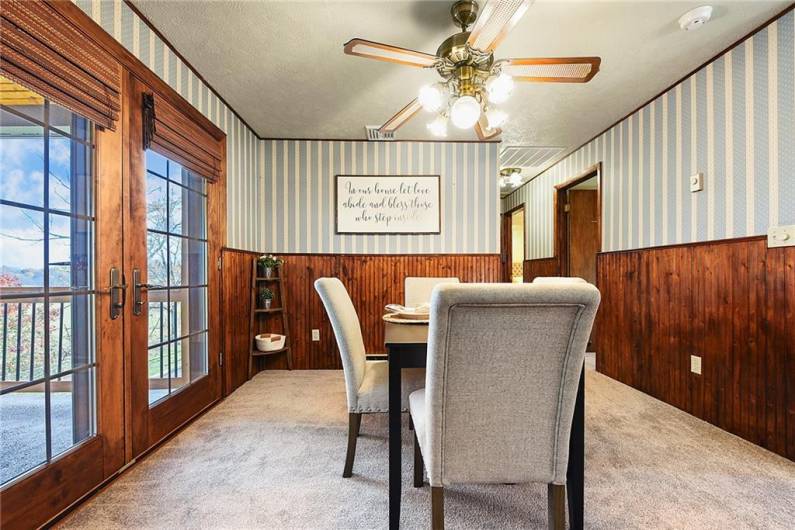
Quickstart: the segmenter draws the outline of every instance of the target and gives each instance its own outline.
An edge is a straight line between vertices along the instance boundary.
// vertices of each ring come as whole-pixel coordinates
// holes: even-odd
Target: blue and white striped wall
[[[503,212],[524,203],[526,207],[527,260],[553,256],[553,186],[571,179],[599,161],[603,163],[602,192],[603,250],[610,251],[765,234],[770,226],[795,224],[795,13],[791,11],[774,22],[502,200]],[[688,176],[697,172],[704,173],[705,190],[694,194],[689,191]]]
[[[258,207],[256,226],[256,248],[282,253],[422,254],[427,253],[499,253],[499,195],[496,177],[498,168],[498,143],[370,142],[358,141],[280,140],[263,140],[261,144]],[[426,174],[441,175],[441,199],[442,233],[438,235],[335,235],[334,182],[336,174]]]
[[[178,56],[122,0],[74,0],[77,5],[106,31],[215,124],[227,134],[227,152],[228,246],[248,250],[257,250],[254,219],[259,206],[255,203],[257,195],[258,155],[258,138]]]
[[[77,5],[111,35],[227,134],[227,170],[228,246],[244,250],[313,253],[499,253],[498,219],[499,201],[497,182],[497,144],[403,143],[382,143],[323,141],[261,140],[196,75],[122,0],[74,0]],[[334,231],[332,179],[339,172],[370,174],[387,173],[433,173],[442,176],[442,234],[437,236],[337,236]]]

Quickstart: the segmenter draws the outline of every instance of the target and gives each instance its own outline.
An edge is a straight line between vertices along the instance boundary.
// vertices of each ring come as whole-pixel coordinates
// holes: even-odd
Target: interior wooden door
[[[568,190],[569,207],[568,216],[568,226],[569,250],[568,254],[569,260],[569,276],[581,277],[594,285],[596,281],[596,256],[600,249],[600,240],[598,220],[598,195],[597,190]]]
[[[125,208],[125,240],[128,244],[128,260],[125,267],[130,286],[130,301],[125,309],[130,339],[132,452],[134,457],[144,452],[221,397],[222,384],[220,356],[219,299],[220,294],[218,262],[223,236],[221,185],[207,180],[156,147],[144,148],[142,116],[142,97],[152,91],[134,77],[130,79],[128,127],[129,171],[129,198]]]
[[[5,529],[38,527],[124,466],[123,385],[122,371],[123,321],[120,306],[124,301],[119,213],[121,206],[121,128],[114,131],[98,128],[90,120],[0,76],[0,253],[3,268],[0,280],[2,351],[0,366],[0,526]]]

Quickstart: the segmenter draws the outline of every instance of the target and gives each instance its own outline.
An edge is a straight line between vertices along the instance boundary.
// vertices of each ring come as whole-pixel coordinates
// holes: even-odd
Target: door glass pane
[[[148,357],[150,405],[207,374],[207,241],[206,217],[207,201],[203,180],[178,164],[150,150],[146,152],[147,170],[147,243],[148,283],[159,286],[148,291],[148,320],[149,346]]]
[[[5,483],[52,459],[95,433],[95,387],[93,259],[94,254],[93,167],[93,126],[89,121],[0,76],[0,249],[0,426],[0,482]]]

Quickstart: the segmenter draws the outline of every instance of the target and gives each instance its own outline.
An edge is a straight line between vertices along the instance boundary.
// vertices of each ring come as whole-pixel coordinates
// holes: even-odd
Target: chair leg
[[[413,436],[414,440],[413,484],[414,488],[421,488],[424,484],[424,464],[418,439],[415,431]]]
[[[343,474],[343,478],[348,478],[352,476],[352,470],[356,449],[356,444],[361,422],[362,413],[349,413],[349,418],[348,441],[346,459]]]
[[[548,528],[551,530],[565,530],[566,526],[565,507],[566,490],[564,485],[548,484]]]
[[[435,487],[431,486],[432,502],[432,530],[444,530],[444,498],[443,494],[444,492],[443,487]]]

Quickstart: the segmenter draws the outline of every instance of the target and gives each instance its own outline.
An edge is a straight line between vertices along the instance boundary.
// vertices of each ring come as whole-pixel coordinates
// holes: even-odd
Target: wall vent
[[[391,141],[395,139],[394,132],[395,131],[379,132],[380,126],[366,126],[367,137],[368,141]]]

